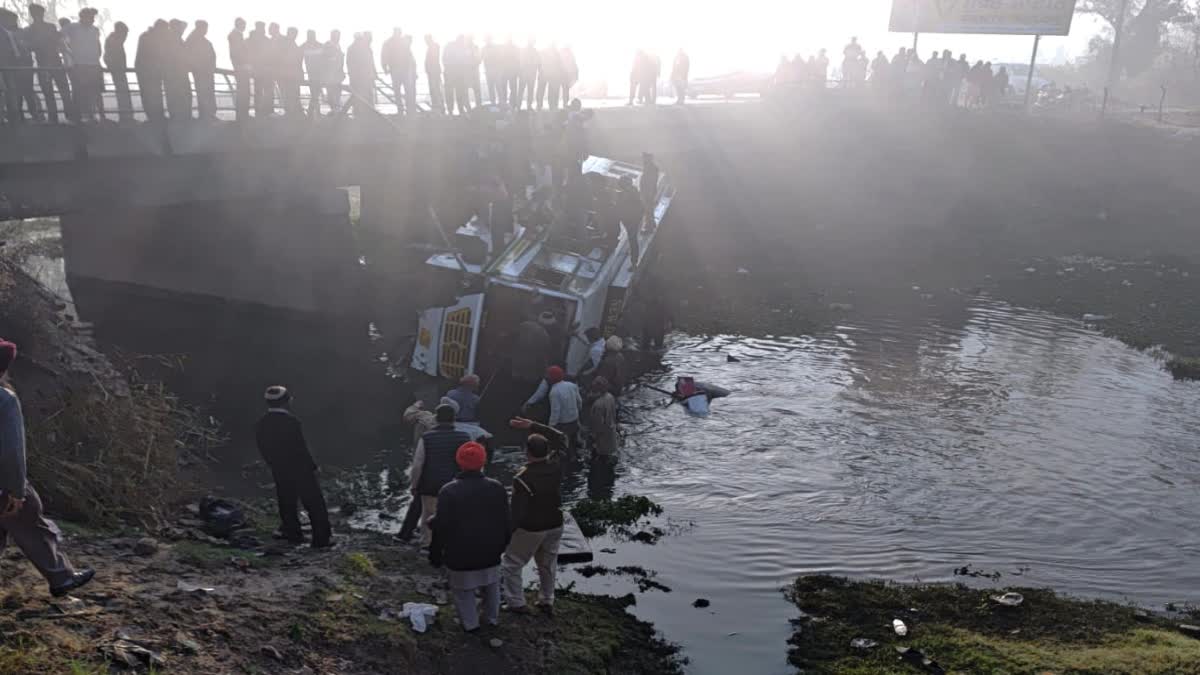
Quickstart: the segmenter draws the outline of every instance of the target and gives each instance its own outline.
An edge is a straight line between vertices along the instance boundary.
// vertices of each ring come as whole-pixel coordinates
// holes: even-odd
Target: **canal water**
[[[684,647],[694,673],[788,673],[785,644],[795,611],[779,590],[798,574],[829,573],[904,581],[951,581],[957,568],[1001,576],[999,580],[966,578],[980,586],[1031,585],[1152,606],[1200,598],[1200,531],[1193,525],[1200,515],[1199,386],[1173,381],[1156,360],[1063,318],[980,299],[963,309],[921,316],[880,316],[849,319],[829,332],[807,337],[672,336],[662,371],[646,376],[644,384],[670,389],[676,375],[692,375],[734,390],[734,396],[715,402],[709,418],[693,418],[644,386],[624,400],[627,440],[611,486],[615,494],[647,495],[666,509],[656,524],[669,532],[654,545],[604,540],[594,542],[599,565],[646,567],[670,590],[638,593],[635,612]],[[580,590],[623,594],[637,589],[629,577],[566,575]],[[572,488],[573,499],[607,487],[581,476]],[[386,485],[386,469],[366,479]],[[707,609],[692,608],[699,597],[712,602]]]
[[[638,589],[629,577],[562,575],[584,592],[637,593],[635,612],[685,649],[693,673],[784,673],[789,620],[798,614],[779,592],[795,575],[820,572],[897,580],[949,581],[958,567],[1002,575],[998,581],[970,578],[972,584],[1048,586],[1072,594],[1127,600],[1147,606],[1200,600],[1200,529],[1199,385],[1172,381],[1159,362],[1070,320],[981,298],[960,306],[884,315],[850,315],[840,325],[814,336],[761,337],[672,335],[662,367],[640,383],[670,389],[676,375],[691,375],[733,390],[704,420],[692,417],[643,386],[623,400],[626,441],[614,476],[590,476],[584,467],[569,481],[570,500],[600,493],[647,495],[666,509],[655,524],[668,532],[654,545],[601,538],[593,542],[599,565],[641,565],[672,591]],[[210,320],[188,306],[179,310],[196,328],[181,335],[162,305],[152,313],[121,298],[106,298],[104,317],[81,312],[104,341],[139,351],[188,352],[193,360],[182,380],[211,395],[205,403],[231,427],[235,445],[220,460],[232,475],[256,457],[247,432],[264,383],[301,381],[297,404],[323,463],[339,468],[350,493],[365,496],[357,521],[363,527],[395,529],[407,499],[400,471],[408,465],[410,432],[399,426],[398,388],[366,383],[386,371],[373,351],[355,371],[289,349],[286,333],[264,342],[262,328]],[[492,473],[506,481],[520,455],[501,453]],[[54,283],[57,260],[38,260],[47,282]],[[389,341],[376,338],[363,349],[385,352]],[[252,473],[246,483],[265,496],[268,490]],[[706,609],[692,608],[698,597],[712,602]]]

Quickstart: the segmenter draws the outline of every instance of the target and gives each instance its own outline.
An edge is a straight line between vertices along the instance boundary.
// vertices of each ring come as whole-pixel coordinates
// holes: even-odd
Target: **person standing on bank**
[[[479,444],[471,442],[460,446],[454,454],[454,461],[461,472],[440,490],[436,502],[432,544],[429,550],[429,561],[435,567],[446,566],[455,606],[464,630],[473,634],[480,629],[480,618],[476,598],[477,591],[483,595],[485,619],[491,627],[499,624],[501,558],[509,544],[512,534],[507,492],[500,483],[483,475],[482,471],[487,459],[486,450]]]
[[[17,355],[17,346],[0,338],[0,552],[10,538],[49,583],[51,596],[60,597],[89,583],[95,575],[94,569],[86,568],[76,571],[67,558],[58,549],[60,533],[56,525],[43,516],[42,504],[37,492],[27,480],[24,421],[19,399],[8,378],[8,372]]]
[[[81,121],[96,122],[98,115],[102,116],[103,72],[101,66],[102,48],[99,29],[95,25],[97,10],[85,7],[79,11],[79,21],[71,24],[62,33],[71,57],[69,72],[71,85]]]
[[[30,19],[30,23],[24,30],[29,45],[37,61],[37,80],[44,98],[48,119],[52,123],[58,123],[58,101],[55,96],[55,87],[62,101],[64,113],[69,121],[76,121],[77,117],[64,66],[63,54],[64,44],[58,28],[54,23],[45,21],[46,8],[38,4],[30,4],[28,8]]]
[[[469,434],[455,427],[456,409],[450,404],[441,404],[435,410],[436,427],[422,436],[414,451],[411,472],[411,482],[414,499],[419,498],[421,502],[421,546],[430,546],[432,539],[430,522],[437,514],[439,491],[454,478],[456,471],[455,457],[459,448],[472,441]]]
[[[434,114],[445,114],[446,106],[442,88],[443,80],[441,57],[441,49],[432,34],[425,34],[426,53],[424,64],[431,100],[431,106]]]
[[[502,559],[501,570],[504,601],[509,611],[521,614],[530,614],[524,594],[523,571],[531,559],[535,559],[539,577],[539,594],[538,607],[548,614],[552,614],[556,581],[557,556],[562,535],[563,519],[561,508],[561,492],[562,470],[557,462],[550,461],[550,445],[546,437],[534,433],[528,437],[526,444],[527,463],[515,474],[512,487],[511,516],[514,529],[510,541]]]
[[[274,477],[281,523],[280,531],[283,538],[294,544],[303,543],[304,539],[298,515],[298,504],[302,504],[309,517],[312,528],[312,547],[317,548],[332,547],[332,533],[325,500],[317,476],[318,468],[309,451],[300,421],[291,412],[291,394],[284,386],[272,386],[267,389],[264,396],[268,412],[257,422],[256,435],[258,448]]]

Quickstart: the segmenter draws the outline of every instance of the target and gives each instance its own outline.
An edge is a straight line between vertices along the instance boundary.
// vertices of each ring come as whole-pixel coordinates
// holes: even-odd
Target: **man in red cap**
[[[8,379],[8,370],[16,358],[17,347],[12,343],[0,339],[0,550],[11,539],[46,579],[53,596],[60,597],[89,583],[94,578],[94,571],[88,567],[76,572],[68,559],[58,549],[60,531],[54,523],[43,516],[42,505],[38,494],[26,479],[25,435],[23,417],[19,400]]]
[[[482,593],[486,621],[493,626],[498,625],[500,604],[500,563],[511,536],[510,514],[507,493],[500,483],[484,476],[482,470],[487,461],[487,454],[483,445],[468,441],[457,450],[455,460],[461,471],[456,478],[441,489],[438,495],[436,513],[432,524],[433,540],[429,550],[429,561],[434,567],[446,566],[456,609],[463,627],[469,633],[476,633],[480,627],[479,609],[476,603],[476,592]]]
[[[582,398],[578,388],[573,382],[566,381],[564,370],[558,366],[552,366],[546,369],[545,378],[533,395],[527,401],[521,410],[525,411],[548,397],[550,405],[549,426],[559,429],[567,436],[568,442],[567,450],[572,454],[575,450],[579,428],[579,422],[583,405]]]

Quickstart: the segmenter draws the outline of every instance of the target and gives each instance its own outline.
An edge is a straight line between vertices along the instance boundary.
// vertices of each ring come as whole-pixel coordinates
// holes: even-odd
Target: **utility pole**
[[[1119,61],[1120,51],[1128,9],[1129,0],[1122,0],[1118,17],[1114,29],[1114,39],[1106,88],[1104,102],[1102,107],[1101,116],[1106,112],[1108,100],[1117,81],[1119,74]]]
[[[1040,41],[1040,34],[1035,36],[1029,70],[1027,76],[1024,105],[1025,109],[1028,110],[1030,104],[1032,92],[1032,85]]]

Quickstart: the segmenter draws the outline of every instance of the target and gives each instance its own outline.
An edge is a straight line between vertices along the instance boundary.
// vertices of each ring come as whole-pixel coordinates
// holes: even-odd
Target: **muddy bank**
[[[1171,618],[1112,603],[1071,599],[1044,589],[1020,588],[972,589],[962,585],[903,585],[872,581],[854,581],[827,576],[799,577],[785,592],[801,613],[790,641],[789,663],[808,672],[878,674],[903,672],[1043,672],[1164,673],[1198,672],[1200,661],[1200,629],[1185,627],[1194,622],[1187,616]],[[1006,606],[997,599],[1017,600],[1006,592],[1020,595],[1018,606]],[[897,635],[894,621],[903,622],[906,636]]]
[[[98,579],[72,600],[52,600],[26,560],[10,551],[0,562],[0,572],[8,581],[0,601],[0,672],[108,672],[108,666],[130,663],[136,668],[178,673],[248,672],[271,673],[527,673],[677,673],[681,666],[677,650],[626,611],[634,597],[612,598],[561,592],[553,617],[502,615],[501,625],[470,637],[458,627],[443,577],[412,547],[393,545],[387,537],[358,533],[345,536],[333,551],[280,547],[271,542],[263,516],[246,536],[259,543],[241,549],[207,537],[195,528],[194,516],[184,514],[150,541],[141,534],[104,535],[72,528],[66,547],[75,560],[98,568]],[[427,633],[417,635],[406,620],[391,617],[408,601],[437,605],[437,616]]]

